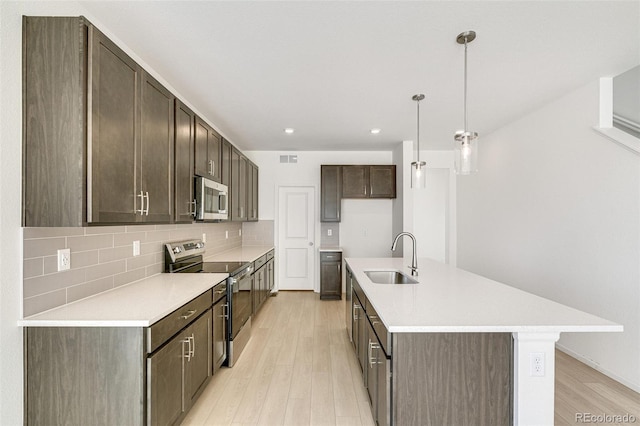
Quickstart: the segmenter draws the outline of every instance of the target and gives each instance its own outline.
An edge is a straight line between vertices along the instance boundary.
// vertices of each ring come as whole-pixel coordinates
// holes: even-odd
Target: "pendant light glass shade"
[[[422,189],[426,187],[426,162],[420,160],[420,101],[425,98],[425,94],[417,94],[412,97],[412,100],[416,101],[417,105],[417,148],[416,161],[411,163],[411,188],[416,189]]]
[[[470,132],[458,131],[455,136],[455,142],[454,157],[456,174],[465,175],[477,172],[477,140],[478,134],[474,132]]]
[[[465,175],[478,172],[477,161],[478,149],[477,145],[478,133],[468,130],[467,123],[467,45],[477,37],[475,31],[467,31],[458,35],[456,41],[460,44],[464,44],[465,49],[464,52],[464,130],[456,132],[454,136],[454,162],[456,174]]]

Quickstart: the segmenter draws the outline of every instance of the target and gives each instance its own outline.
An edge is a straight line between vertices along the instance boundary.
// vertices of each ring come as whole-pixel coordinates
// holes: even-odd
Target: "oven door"
[[[228,219],[227,206],[228,190],[227,186],[202,177],[196,177],[195,187],[196,209],[196,220],[224,220]]]
[[[252,293],[251,277],[252,268],[247,268],[241,273],[229,278],[229,293],[231,302],[230,340],[233,340],[244,325],[251,316],[252,302]]]

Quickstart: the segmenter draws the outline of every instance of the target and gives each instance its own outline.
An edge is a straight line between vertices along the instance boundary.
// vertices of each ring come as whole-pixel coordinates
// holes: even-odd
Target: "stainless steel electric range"
[[[229,307],[227,326],[228,345],[226,366],[232,367],[246,345],[251,335],[252,290],[251,277],[253,271],[252,262],[204,262],[203,257],[205,250],[205,243],[198,239],[190,240],[173,242],[165,244],[165,272],[170,273],[228,273],[227,286],[227,295]]]

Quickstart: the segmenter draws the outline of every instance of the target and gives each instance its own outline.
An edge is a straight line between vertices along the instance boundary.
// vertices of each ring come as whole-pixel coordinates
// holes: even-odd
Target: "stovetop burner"
[[[165,244],[165,272],[174,273],[226,273],[234,275],[242,271],[251,265],[249,262],[237,262],[233,261],[227,262],[204,262],[203,257],[205,250],[205,243],[198,239],[193,240],[179,241]]]

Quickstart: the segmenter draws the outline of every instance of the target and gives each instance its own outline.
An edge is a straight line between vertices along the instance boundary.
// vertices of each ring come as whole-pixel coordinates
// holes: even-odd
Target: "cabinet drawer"
[[[320,258],[321,262],[329,261],[330,262],[341,261],[342,256],[340,252],[321,252],[320,254]]]
[[[377,337],[381,344],[383,350],[387,356],[391,356],[391,346],[389,340],[390,336],[385,326],[382,322],[377,313],[373,307],[367,299],[365,310],[368,318],[374,330]]]
[[[219,300],[221,298],[226,296],[227,294],[227,281],[225,280],[219,283],[212,289],[213,293],[212,301],[215,302]]]
[[[269,251],[266,255],[266,257],[267,261],[274,258],[274,250]]]
[[[266,254],[262,256],[254,261],[254,271],[256,271],[266,263],[267,259],[267,255]]]
[[[212,306],[212,290],[209,290],[202,294],[165,317],[146,329],[147,331],[147,353],[151,353],[154,351],[166,341],[182,329],[187,326]]]

